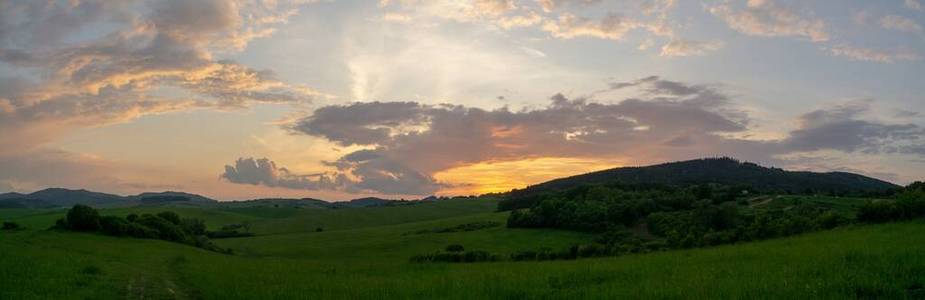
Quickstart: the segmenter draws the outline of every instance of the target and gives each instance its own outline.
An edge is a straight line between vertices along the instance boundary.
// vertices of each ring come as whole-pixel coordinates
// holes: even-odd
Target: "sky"
[[[79,188],[126,195],[149,191],[185,191],[224,200],[272,197],[306,197],[340,200],[369,196],[412,199],[430,195],[462,195],[501,192],[555,178],[608,168],[723,156],[794,170],[855,172],[900,184],[925,179],[925,2],[918,0],[745,0],[406,0],[352,1],[298,0],[18,1],[0,2],[0,192],[29,192],[49,187]]]

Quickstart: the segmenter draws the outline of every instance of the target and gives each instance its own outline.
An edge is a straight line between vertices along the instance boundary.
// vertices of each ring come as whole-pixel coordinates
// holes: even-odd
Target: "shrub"
[[[113,216],[105,216],[100,219],[101,231],[105,234],[115,236],[123,236],[128,234],[129,230],[129,223],[125,220],[119,217]]]
[[[3,222],[1,230],[16,230],[21,228],[19,224],[12,222],[6,221],[8,222]]]
[[[847,219],[840,215],[832,212],[825,212],[816,217],[815,222],[818,227],[825,229],[831,229],[843,224],[847,222]]]
[[[861,206],[857,214],[857,220],[864,222],[885,222],[898,219],[899,214],[894,203],[886,201],[870,201]]]
[[[425,254],[412,256],[409,261],[414,263],[437,262],[462,263],[487,262],[492,261],[498,261],[499,257],[486,251],[476,250],[475,251],[455,252],[438,252],[431,254]]]
[[[94,276],[103,274],[102,270],[99,267],[91,265],[92,266],[87,266],[81,269],[80,273],[87,275],[89,275]]]
[[[180,224],[183,230],[190,234],[195,236],[204,235],[206,232],[206,226],[203,220],[195,218],[186,218],[181,220]]]
[[[179,225],[181,224],[181,220],[179,216],[179,215],[174,212],[170,211],[165,211],[157,214],[157,216],[162,218],[174,224],[175,225]]]
[[[174,223],[161,217],[160,214],[156,216],[148,214],[144,214],[139,217],[137,221],[140,224],[157,231],[159,238],[169,241],[191,244],[193,243],[192,239],[178,226]]]
[[[128,236],[131,236],[136,238],[151,239],[155,239],[159,238],[160,234],[158,231],[137,223],[129,223],[126,228],[126,232]]]
[[[315,231],[318,232],[323,232],[323,228],[321,227],[317,227]]]
[[[91,207],[81,204],[77,204],[69,210],[66,217],[69,229],[70,228],[77,231],[97,231],[100,227],[100,218],[98,212]]]
[[[64,218],[60,218],[56,220],[55,225],[50,229],[56,229],[60,230],[69,229],[69,225],[65,219]]]
[[[456,244],[451,244],[453,245],[449,245],[444,249],[448,252],[460,252],[464,251],[464,247],[462,245]]]
[[[216,239],[225,238],[248,237],[254,236],[254,234],[252,233],[240,232],[236,230],[227,231],[223,230],[221,231],[217,231],[211,232],[213,231],[206,232],[206,237]]]
[[[134,222],[138,219],[138,215],[133,213],[130,213],[126,218],[127,221],[130,222]]]
[[[606,248],[602,245],[598,244],[589,244],[585,245],[582,245],[578,247],[577,257],[590,257],[603,256],[607,254]]]

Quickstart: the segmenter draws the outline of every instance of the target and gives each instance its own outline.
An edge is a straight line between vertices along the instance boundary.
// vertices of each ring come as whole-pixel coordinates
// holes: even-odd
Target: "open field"
[[[925,296],[925,221],[873,225],[857,225],[781,239],[708,248],[567,261],[448,264],[441,263],[409,264],[409,256],[438,250],[452,243],[505,256],[520,249],[559,248],[589,240],[590,235],[568,231],[537,229],[509,229],[502,226],[507,214],[493,212],[493,200],[459,200],[406,206],[330,210],[316,209],[260,209],[170,208],[184,216],[202,217],[212,227],[249,220],[259,230],[256,237],[215,240],[219,245],[235,249],[235,255],[226,255],[168,242],[45,230],[62,212],[0,210],[0,218],[19,222],[31,228],[13,232],[0,232],[0,299],[58,298],[63,299],[107,298],[246,299],[269,298],[539,298],[718,298],[900,298]],[[425,231],[474,222],[499,222],[500,226],[465,232],[434,233]],[[106,211],[102,214],[121,214],[159,211],[165,208],[122,208]],[[326,230],[313,232],[320,223]]]

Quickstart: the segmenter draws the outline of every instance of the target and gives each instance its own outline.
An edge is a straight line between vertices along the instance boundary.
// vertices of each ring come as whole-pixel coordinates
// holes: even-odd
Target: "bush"
[[[255,236],[253,233],[249,233],[241,232],[234,230],[229,231],[221,230],[223,231],[206,232],[206,237],[215,239],[226,238],[249,237]]]
[[[439,252],[431,254],[416,255],[411,257],[409,261],[414,263],[437,262],[460,263],[468,263],[481,262],[498,261],[499,257],[486,251],[476,250],[475,251],[455,252]]]
[[[129,223],[126,228],[126,234],[131,237],[147,239],[158,239],[160,235],[158,231],[137,223]]]
[[[113,216],[105,216],[100,219],[101,231],[105,234],[113,236],[123,236],[128,234],[129,230],[129,223],[125,220],[119,217]]]
[[[819,228],[827,229],[831,229],[843,224],[847,223],[847,219],[841,215],[831,212],[825,212],[816,217],[815,222]]]
[[[170,211],[165,211],[157,214],[157,216],[174,224],[175,225],[179,225],[181,224],[181,220],[179,215],[174,212]]]
[[[100,227],[100,218],[98,212],[91,207],[81,204],[77,204],[68,211],[66,218],[69,228],[76,231],[97,231]]]
[[[864,222],[872,222],[876,223],[885,222],[898,219],[900,215],[894,203],[886,201],[870,201],[861,206],[857,214],[857,220]]]
[[[206,234],[206,226],[203,220],[195,218],[186,218],[181,220],[180,224],[183,230],[192,235],[197,236]]]
[[[127,221],[130,222],[134,222],[138,219],[138,215],[133,213],[130,213],[126,218]]]
[[[138,218],[137,223],[138,223],[154,230],[158,233],[158,237],[164,240],[189,244],[193,244],[193,240],[178,226],[174,223],[161,217],[160,214],[156,216],[148,214],[144,214]]]
[[[453,245],[449,245],[444,249],[448,252],[460,252],[464,251],[464,247],[462,245],[456,244],[451,244]]]
[[[1,230],[16,230],[21,228],[22,227],[18,224],[13,222],[6,221],[8,222],[3,222]]]
[[[317,227],[315,230],[315,232],[323,232],[323,228],[321,227]]]
[[[69,225],[65,219],[64,218],[60,218],[56,220],[55,225],[50,229],[56,229],[61,230],[70,229],[69,226]]]
[[[588,244],[579,246],[577,251],[578,257],[590,257],[603,256],[609,254],[605,246],[598,244]]]

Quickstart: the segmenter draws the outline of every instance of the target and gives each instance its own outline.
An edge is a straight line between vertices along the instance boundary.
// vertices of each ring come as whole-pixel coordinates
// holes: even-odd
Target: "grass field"
[[[29,227],[25,230],[0,233],[0,299],[97,299],[108,298],[151,299],[379,299],[386,298],[451,299],[672,298],[809,298],[832,299],[859,298],[925,298],[925,221],[847,227],[781,239],[708,248],[567,261],[448,264],[409,264],[408,257],[441,249],[449,244],[462,244],[468,249],[481,249],[504,255],[518,250],[544,247],[557,248],[590,240],[590,236],[569,231],[504,228],[505,213],[494,213],[494,200],[459,200],[406,206],[339,209],[253,208],[169,208],[184,216],[204,218],[210,227],[247,221],[252,222],[256,237],[215,240],[222,246],[235,249],[236,255],[225,255],[175,243],[46,230],[64,211],[0,210],[0,220],[13,220]],[[501,226],[466,232],[423,233],[419,231],[485,221],[500,222]],[[165,210],[161,207],[105,209],[102,213],[119,215]],[[314,232],[316,227],[324,227],[324,232]]]

